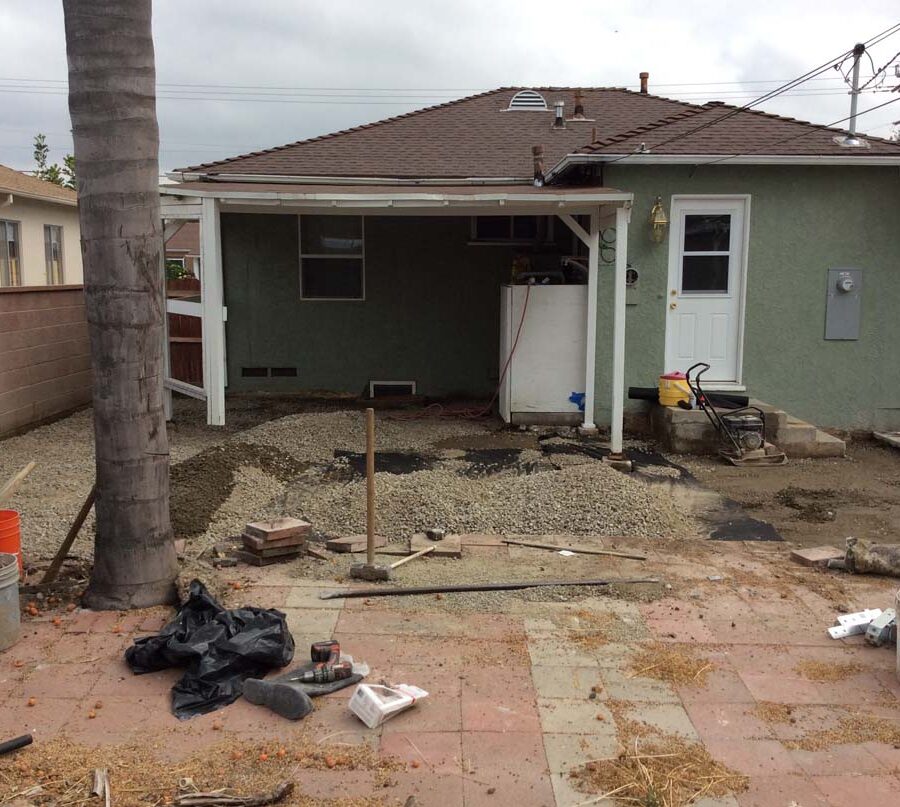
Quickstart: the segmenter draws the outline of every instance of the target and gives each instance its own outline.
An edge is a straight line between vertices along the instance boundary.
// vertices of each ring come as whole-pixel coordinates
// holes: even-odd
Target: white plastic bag
[[[428,696],[428,692],[415,686],[406,684],[396,684],[389,687],[381,685],[359,684],[349,702],[349,709],[370,728],[374,728],[400,712],[412,706],[418,701]]]

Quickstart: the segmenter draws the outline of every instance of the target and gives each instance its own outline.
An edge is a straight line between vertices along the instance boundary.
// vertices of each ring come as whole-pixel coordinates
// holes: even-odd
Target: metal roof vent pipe
[[[536,145],[532,147],[534,174],[533,183],[535,187],[542,187],[544,183],[544,163],[543,161],[544,149],[543,145]]]
[[[555,117],[554,119],[553,128],[561,129],[565,128],[564,107],[564,101],[558,99],[554,104],[554,113]]]
[[[640,94],[648,94],[648,88],[649,72],[642,72],[639,74],[640,84]]]

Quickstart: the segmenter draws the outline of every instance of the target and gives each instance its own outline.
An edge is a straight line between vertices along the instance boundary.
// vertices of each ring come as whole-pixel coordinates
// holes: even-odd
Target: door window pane
[[[303,216],[301,220],[301,255],[337,254],[344,255],[362,255],[363,244],[362,218],[357,216]]]
[[[729,255],[687,255],[682,258],[682,293],[727,293],[729,289]]]
[[[703,215],[690,214],[685,216],[684,225],[684,252],[719,252],[730,251],[730,234],[731,216],[727,214]]]
[[[511,217],[505,216],[481,216],[476,218],[476,231],[475,236],[477,240],[496,241],[509,239],[511,230]]]
[[[302,258],[302,298],[319,298],[363,299],[363,263],[361,259],[353,258]]]

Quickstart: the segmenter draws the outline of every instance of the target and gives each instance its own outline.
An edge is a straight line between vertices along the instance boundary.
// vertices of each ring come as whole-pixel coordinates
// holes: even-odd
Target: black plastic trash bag
[[[172,687],[172,708],[175,716],[184,719],[216,710],[233,702],[242,694],[244,679],[262,677],[271,669],[284,667],[293,659],[294,641],[287,627],[285,615],[277,610],[249,607],[227,610],[214,599],[200,581],[192,580],[188,598],[175,617],[158,635],[139,639],[125,653],[125,660],[136,675],[174,667],[186,667],[185,675]]]

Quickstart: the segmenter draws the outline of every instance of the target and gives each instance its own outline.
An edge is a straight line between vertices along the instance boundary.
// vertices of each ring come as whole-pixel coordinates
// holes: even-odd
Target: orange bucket
[[[0,510],[0,553],[5,553],[17,555],[20,577],[23,573],[23,560],[21,550],[20,517],[18,512],[13,510]]]

